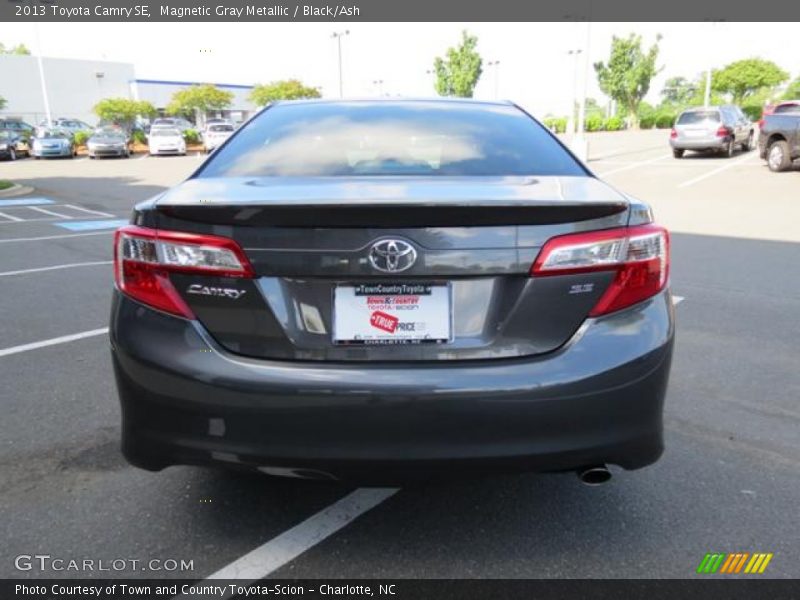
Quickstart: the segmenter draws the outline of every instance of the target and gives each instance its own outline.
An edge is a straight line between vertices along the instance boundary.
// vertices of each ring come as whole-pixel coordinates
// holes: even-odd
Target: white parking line
[[[66,219],[70,219],[72,217],[58,213],[54,211],[49,211],[51,210],[41,208],[37,206],[28,206],[27,209],[46,214],[59,218]],[[68,205],[63,205],[66,206]]]
[[[63,206],[76,210],[104,217],[110,218],[115,216],[115,215],[82,207],[74,205],[68,204],[63,204]]]
[[[59,239],[91,236],[113,234],[115,230],[107,230],[109,231],[94,232],[90,233],[70,234],[24,238],[20,238],[0,239],[0,243],[19,242]]]
[[[738,165],[750,159],[755,155],[757,158],[757,153],[748,153],[738,159],[729,161],[724,165],[698,176],[683,182],[676,187],[680,188],[687,187]]]
[[[394,495],[400,488],[359,488],[295,526],[219,570],[197,585],[199,587],[216,579],[237,579],[243,585],[262,579],[338,531],[365,513]],[[180,594],[175,600],[187,598]],[[224,599],[232,597],[225,594]]]
[[[80,267],[89,266],[108,265],[113,263],[113,261],[97,261],[93,262],[76,263],[57,265],[53,266],[20,270],[4,272],[0,272],[0,277],[14,275],[57,270]]]
[[[1,212],[0,211],[0,216],[9,220],[8,222],[21,222],[24,220],[17,217]]]
[[[672,297],[673,301],[673,305],[677,305],[685,299],[685,297],[674,295]]]
[[[16,354],[36,349],[70,342],[90,337],[101,335],[108,333],[108,327],[99,329],[91,330],[75,334],[68,335],[32,343],[0,349],[0,357]]]
[[[669,154],[664,154],[652,159],[631,163],[626,166],[617,168],[606,172],[598,173],[598,177],[605,177],[612,174],[629,170],[657,162],[673,155]]]

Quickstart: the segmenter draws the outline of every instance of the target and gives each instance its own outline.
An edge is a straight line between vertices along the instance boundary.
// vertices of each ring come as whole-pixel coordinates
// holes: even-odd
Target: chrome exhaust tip
[[[602,485],[610,480],[612,476],[606,465],[596,465],[578,470],[577,475],[582,483],[588,486],[598,486]]]

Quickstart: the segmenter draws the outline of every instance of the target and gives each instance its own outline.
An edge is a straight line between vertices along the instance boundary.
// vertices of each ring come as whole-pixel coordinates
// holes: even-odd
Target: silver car
[[[727,105],[718,107],[702,107],[687,109],[679,115],[670,135],[670,143],[675,158],[682,158],[686,150],[719,152],[728,157],[732,156],[737,146],[741,147],[743,151],[750,151],[754,146],[754,126],[737,105]]]

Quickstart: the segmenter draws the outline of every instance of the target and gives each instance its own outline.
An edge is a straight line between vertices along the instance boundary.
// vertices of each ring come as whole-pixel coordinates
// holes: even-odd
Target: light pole
[[[571,134],[575,134],[575,105],[577,97],[578,62],[579,56],[583,51],[581,48],[567,51],[567,54],[574,57],[573,84],[572,97],[569,110],[568,121],[570,125],[568,128]]]
[[[376,80],[373,80],[372,84],[378,88],[378,94],[379,96],[383,96],[383,86],[384,80],[380,79]]]
[[[494,75],[494,99],[497,100],[499,96],[498,94],[499,84],[499,70],[500,60],[487,61],[487,67],[493,67]]]
[[[342,98],[343,96],[343,90],[342,67],[342,57],[341,38],[350,34],[349,30],[346,30],[342,32],[334,32],[331,37],[337,40],[338,52],[338,65],[339,87],[339,97]]]
[[[47,128],[52,126],[52,121],[46,82],[43,65],[41,43],[39,27],[38,23],[34,23],[37,45],[37,61],[41,88],[42,90],[44,104],[47,124]]]
[[[704,99],[704,107],[707,108],[710,106],[712,75],[711,61],[709,57],[709,63],[707,66]],[[712,21],[712,32],[714,32],[716,23]]]

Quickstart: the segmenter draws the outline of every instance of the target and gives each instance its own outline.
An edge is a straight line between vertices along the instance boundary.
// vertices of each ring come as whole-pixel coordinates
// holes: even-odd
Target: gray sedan
[[[87,142],[88,157],[93,159],[99,157],[123,157],[128,158],[131,154],[131,148],[129,136],[125,131],[119,128],[109,127],[104,127],[96,130]]]

